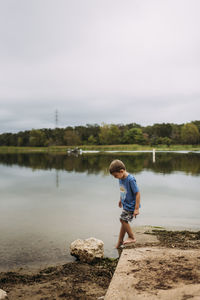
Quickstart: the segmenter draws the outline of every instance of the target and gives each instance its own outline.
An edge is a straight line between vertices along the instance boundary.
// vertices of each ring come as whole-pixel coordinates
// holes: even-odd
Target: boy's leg
[[[123,243],[126,244],[136,242],[136,240],[134,236],[133,232],[128,222],[122,220],[122,225],[124,229],[125,233],[126,231],[128,235],[128,239]]]
[[[126,233],[126,231],[125,230],[122,222],[124,221],[120,220],[121,224],[120,232],[119,235],[118,242],[116,246],[117,250],[123,243],[123,240]]]

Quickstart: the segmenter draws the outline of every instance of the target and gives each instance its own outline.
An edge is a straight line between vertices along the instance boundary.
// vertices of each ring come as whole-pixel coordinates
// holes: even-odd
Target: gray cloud
[[[199,33],[200,21],[198,13],[200,8],[200,2],[196,0],[176,0],[172,1],[144,0],[124,1],[120,0],[82,0],[69,1],[65,0],[29,0],[8,0],[0,3],[0,37],[1,41],[0,58],[1,69],[0,80],[0,110],[1,132],[54,126],[54,111],[58,109],[60,126],[76,125],[90,123],[123,123],[136,122],[142,124],[151,124],[157,122],[169,122],[182,123],[198,119],[200,88],[199,82],[200,74],[200,40]]]

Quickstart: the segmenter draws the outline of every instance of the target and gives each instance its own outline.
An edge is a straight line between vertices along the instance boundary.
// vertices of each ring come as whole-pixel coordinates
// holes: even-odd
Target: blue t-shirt
[[[120,191],[120,196],[123,208],[124,209],[128,211],[134,211],[135,207],[136,197],[136,193],[139,192],[138,185],[137,187],[136,180],[133,175],[129,174],[128,175],[125,179],[119,179]]]

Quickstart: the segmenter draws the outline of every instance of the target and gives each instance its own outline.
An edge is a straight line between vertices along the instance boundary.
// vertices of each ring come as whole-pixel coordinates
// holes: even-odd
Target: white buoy
[[[155,155],[156,150],[154,148],[153,151],[153,163],[155,163],[156,162]]]

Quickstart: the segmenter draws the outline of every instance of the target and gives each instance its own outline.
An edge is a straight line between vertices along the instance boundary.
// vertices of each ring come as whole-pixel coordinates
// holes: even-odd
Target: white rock
[[[81,261],[86,262],[91,262],[96,258],[103,258],[104,254],[104,245],[103,241],[99,240],[95,238],[89,238],[84,240],[78,239],[71,243],[70,248],[70,254],[76,257]]]
[[[0,289],[0,299],[5,299],[7,296],[7,294],[4,290]]]

